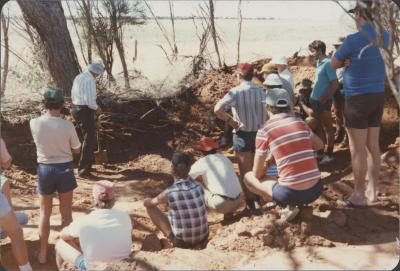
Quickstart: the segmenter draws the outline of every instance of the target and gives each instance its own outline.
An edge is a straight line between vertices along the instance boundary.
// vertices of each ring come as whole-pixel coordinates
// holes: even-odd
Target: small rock
[[[142,246],[141,250],[146,251],[160,251],[162,248],[161,243],[156,234],[151,234],[147,236],[146,237],[142,242]]]
[[[319,205],[319,210],[320,212],[324,212],[330,209],[330,208],[329,204],[323,203]]]
[[[306,234],[304,235],[309,235],[311,232],[311,226],[310,224],[305,222],[301,222],[301,229],[302,233]]]
[[[256,228],[250,231],[251,236],[257,236],[266,232],[266,229],[262,228]]]
[[[173,245],[170,240],[166,239],[167,238],[162,238],[160,241],[162,248],[165,249],[173,248]]]
[[[252,237],[252,233],[246,230],[244,231],[242,231],[238,233],[238,236],[248,237]]]
[[[300,214],[301,220],[307,221],[311,221],[313,217],[313,211],[312,207],[307,206],[307,207],[302,208]]]
[[[327,247],[335,247],[335,244],[332,242],[328,240],[324,240],[322,243],[322,246]]]
[[[334,213],[333,211],[329,217],[336,225],[340,227],[344,227],[346,225],[347,221],[347,217],[343,212],[339,211],[335,211]]]
[[[273,235],[269,234],[267,234],[263,236],[263,245],[265,246],[269,246],[270,248],[273,244],[274,242],[274,238],[275,239]]]

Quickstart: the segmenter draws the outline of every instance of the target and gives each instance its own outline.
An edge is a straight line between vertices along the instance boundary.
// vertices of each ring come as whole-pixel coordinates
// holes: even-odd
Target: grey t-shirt
[[[50,164],[65,163],[73,160],[71,149],[78,149],[81,145],[75,129],[72,123],[59,117],[56,117],[46,114],[31,120],[30,123],[31,132],[37,149],[37,162],[39,163]]]

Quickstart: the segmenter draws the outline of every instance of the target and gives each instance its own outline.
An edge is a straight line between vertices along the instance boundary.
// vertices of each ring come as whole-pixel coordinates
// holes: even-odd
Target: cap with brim
[[[276,65],[277,64],[274,64],[270,62],[262,66],[261,70],[257,73],[261,74],[266,73],[266,74],[273,73],[278,73],[278,69]]]
[[[278,56],[280,57],[274,57],[271,61],[271,63],[279,65],[287,65],[288,59],[287,61],[287,57],[283,56]]]
[[[104,66],[101,61],[97,61],[95,62],[94,62],[88,65],[87,69],[91,72],[96,73],[94,74],[102,75],[104,71]]]
[[[57,88],[53,88],[49,87],[44,92],[44,96],[43,94],[44,100],[42,100],[46,103],[59,103],[64,101],[64,91],[61,89]]]
[[[290,99],[289,94],[285,89],[279,88],[275,88],[267,91],[266,96],[266,98],[264,102],[267,105],[275,107],[285,107],[289,106],[289,103]]]
[[[263,84],[269,86],[281,86],[283,83],[279,75],[275,74],[269,74],[266,78]]]
[[[254,69],[252,64],[247,63],[240,63],[242,64],[238,64],[236,68],[236,73],[238,73],[244,75],[252,73]]]
[[[115,188],[114,190],[114,185],[112,182],[105,180],[100,180],[93,185],[92,190],[92,194],[95,200],[106,201],[114,199],[114,194]]]
[[[204,137],[203,135],[199,141],[196,147],[198,150],[206,152],[211,151],[217,149],[218,149],[218,145],[213,139],[209,137]]]

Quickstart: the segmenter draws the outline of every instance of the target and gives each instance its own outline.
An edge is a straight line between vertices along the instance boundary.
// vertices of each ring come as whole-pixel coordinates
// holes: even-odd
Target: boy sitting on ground
[[[55,247],[56,251],[57,266],[60,269],[64,261],[74,265],[81,270],[93,270],[93,264],[98,263],[110,263],[127,257],[131,254],[132,236],[131,238],[132,226],[131,219],[127,213],[112,208],[115,202],[113,183],[104,180],[96,182],[93,186],[93,193],[95,207],[96,209],[89,214],[75,220],[68,226],[63,229],[60,234],[61,239],[57,242]]]
[[[234,170],[232,162],[226,157],[218,152],[218,145],[211,137],[202,137],[197,145],[197,149],[203,153],[203,157],[194,163],[190,169],[189,176],[198,181],[203,186],[205,194],[205,203],[207,207],[219,213],[224,214],[224,219],[232,218],[232,213],[239,207],[241,202],[240,195],[242,189],[238,178]]]
[[[290,98],[287,92],[283,89],[272,89],[267,93],[267,97],[265,101],[270,118],[263,127],[258,131],[256,139],[256,154],[254,160],[253,170],[247,173],[245,177],[245,184],[251,192],[261,197],[266,201],[274,201],[281,205],[286,205],[289,207],[284,209],[280,216],[288,221],[293,220],[299,211],[298,206],[308,204],[317,199],[323,191],[323,184],[320,179],[320,173],[314,155],[313,148],[318,149],[322,148],[322,143],[320,139],[311,132],[306,123],[299,118],[289,114],[290,110],[289,104]],[[269,150],[276,161],[279,178],[265,176],[265,161]]]
[[[174,178],[174,184],[166,189],[153,199],[149,198],[144,200],[144,205],[150,218],[154,224],[171,242],[176,247],[187,248],[191,248],[199,244],[203,244],[208,238],[208,223],[204,198],[204,192],[201,186],[195,181],[188,176],[192,162],[192,158],[189,154],[181,152],[175,152],[172,158],[172,174]],[[157,206],[163,203],[167,203],[169,207],[168,214],[168,218]]]

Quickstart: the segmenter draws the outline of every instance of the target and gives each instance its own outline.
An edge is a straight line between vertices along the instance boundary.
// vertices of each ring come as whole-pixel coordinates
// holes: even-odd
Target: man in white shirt
[[[102,75],[104,71],[104,67],[102,63],[98,61],[88,65],[87,71],[80,74],[74,79],[73,86],[71,92],[71,96],[73,107],[73,115],[82,130],[82,135],[84,139],[83,146],[78,168],[80,177],[89,177],[94,158],[94,152],[97,148],[96,129],[95,113],[101,113],[101,109],[96,102],[96,78]]]
[[[92,270],[94,264],[99,263],[109,263],[123,259],[129,256],[131,252],[132,238],[131,234],[132,230],[132,224],[129,215],[126,213],[112,208],[115,202],[113,183],[103,180],[95,183],[93,186],[92,192],[96,209],[89,214],[75,220],[67,227],[62,230],[60,234],[60,239],[55,245],[56,252],[57,266],[60,269],[64,261],[73,264],[80,270]]]
[[[292,74],[290,72],[287,67],[287,58],[284,56],[278,56],[280,57],[275,57],[270,61],[274,64],[277,65],[279,76],[289,82],[292,89],[293,91],[295,88],[294,79]]]
[[[217,152],[218,144],[211,138],[203,136],[196,147],[205,155],[193,164],[189,173],[189,176],[202,184],[205,194],[205,202],[207,207],[219,213],[224,214],[224,219],[228,218],[239,206],[241,202],[240,195],[242,189],[238,178],[235,172],[231,161],[223,155]]]

